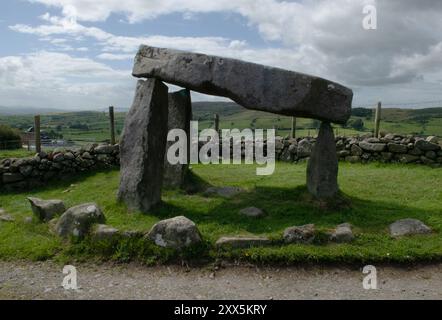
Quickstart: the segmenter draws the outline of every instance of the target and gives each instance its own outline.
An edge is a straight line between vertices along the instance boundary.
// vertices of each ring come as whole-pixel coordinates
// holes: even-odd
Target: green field
[[[0,222],[0,259],[58,259],[67,260],[97,257],[122,261],[137,260],[148,263],[155,263],[202,257],[210,261],[221,258],[255,262],[272,263],[320,262],[419,261],[442,260],[442,175],[440,171],[423,166],[405,165],[384,165],[376,164],[362,165],[340,164],[339,183],[344,195],[350,199],[352,204],[350,208],[325,211],[313,203],[306,201],[305,178],[306,164],[296,164],[277,163],[276,172],[270,176],[255,176],[255,165],[194,165],[191,171],[206,183],[216,186],[239,186],[246,191],[232,199],[206,197],[199,193],[191,195],[175,190],[163,191],[163,206],[146,214],[128,212],[125,206],[115,201],[119,174],[117,170],[85,175],[71,181],[59,181],[47,187],[29,192],[0,194],[0,206],[17,219],[13,223]],[[146,231],[159,220],[184,214],[196,223],[206,241],[201,248],[178,254],[141,241],[106,244],[97,244],[88,241],[72,244],[63,243],[48,231],[48,225],[35,222],[28,224],[24,223],[25,218],[32,215],[26,196],[34,196],[46,199],[63,199],[68,207],[93,200],[101,206],[107,218],[107,223],[122,230],[135,230]],[[354,225],[356,240],[350,244],[327,244],[319,242],[311,245],[284,245],[281,240],[284,229],[291,226],[315,223],[320,232],[324,232],[345,221]],[[266,235],[275,241],[273,246],[240,250],[216,250],[213,245],[219,237],[226,235]],[[400,218],[418,218],[433,228],[434,233],[430,235],[393,239],[388,235],[388,225]],[[256,206],[266,211],[267,216],[259,219],[246,218],[238,214],[239,210],[249,206]]]
[[[248,128],[277,129],[277,135],[286,136],[290,133],[291,123],[291,118],[258,111],[247,110],[233,103],[207,102],[195,102],[193,106],[193,120],[198,120],[200,129],[214,127],[214,113],[220,114],[220,128],[225,129],[237,128],[241,129]],[[108,142],[110,137],[109,128],[109,118],[106,112],[82,111],[84,112],[57,113],[42,115],[41,120],[42,130],[62,135],[65,140],[72,140],[78,145],[94,142]],[[431,135],[442,136],[442,108],[430,108],[428,109],[383,109],[382,114],[381,130],[389,133],[408,134]],[[348,136],[373,132],[374,115],[371,109],[353,109],[353,114],[347,126],[334,125],[335,134]],[[6,124],[24,131],[33,125],[33,115],[0,115],[0,124]],[[320,123],[315,120],[298,118],[296,136],[315,136]],[[118,137],[123,129],[125,113],[118,111],[115,115],[116,132]],[[363,127],[356,131],[350,124],[358,119],[363,120]]]

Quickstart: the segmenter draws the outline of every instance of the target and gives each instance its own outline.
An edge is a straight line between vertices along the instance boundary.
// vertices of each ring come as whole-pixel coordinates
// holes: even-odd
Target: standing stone
[[[192,119],[191,96],[189,90],[186,89],[173,93],[169,93],[168,126],[168,131],[175,129],[180,129],[185,131],[188,139],[187,142],[187,164],[170,164],[167,158],[167,152],[170,146],[176,142],[170,141],[167,142],[166,147],[164,163],[164,175],[163,186],[166,188],[178,188],[183,186],[186,173],[188,169],[190,140],[190,122]]]
[[[307,185],[309,192],[317,198],[327,198],[334,197],[339,191],[337,180],[338,170],[338,160],[333,130],[330,124],[326,122],[322,122],[316,143],[312,151],[307,168]]]
[[[144,81],[138,81],[134,102],[126,118],[120,146],[120,184],[118,194],[119,200],[124,201],[130,209],[146,212],[156,205],[160,203],[164,164],[164,157],[167,135],[168,101],[168,89],[166,85],[155,79],[148,79]]]

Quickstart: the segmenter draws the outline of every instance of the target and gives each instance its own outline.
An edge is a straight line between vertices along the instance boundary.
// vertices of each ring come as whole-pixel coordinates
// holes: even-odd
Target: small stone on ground
[[[246,216],[251,217],[255,217],[255,218],[264,216],[265,215],[264,211],[258,208],[254,207],[248,207],[241,210],[240,209],[240,214]]]
[[[394,237],[405,236],[420,234],[426,234],[431,233],[431,228],[430,228],[422,222],[416,219],[403,219],[395,222],[389,226],[390,235]]]

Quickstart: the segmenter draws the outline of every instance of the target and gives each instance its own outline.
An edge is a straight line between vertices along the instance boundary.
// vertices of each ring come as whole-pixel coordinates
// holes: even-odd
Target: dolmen
[[[188,133],[192,112],[191,107],[190,90],[205,94],[229,98],[247,109],[263,111],[281,115],[317,119],[322,122],[316,144],[309,160],[307,172],[307,186],[310,193],[317,198],[325,198],[334,197],[339,191],[337,182],[338,164],[334,134],[330,123],[345,124],[350,117],[353,94],[352,90],[332,81],[305,74],[233,59],[142,45],[137,53],[133,69],[133,76],[145,79],[138,81],[134,101],[126,119],[120,144],[121,174],[118,196],[131,209],[146,212],[161,202],[161,192],[163,185],[179,187],[183,184],[187,165],[179,164],[170,166],[165,158],[167,143],[167,134],[170,129],[181,129]],[[186,89],[170,94],[168,88],[163,82],[179,86]]]

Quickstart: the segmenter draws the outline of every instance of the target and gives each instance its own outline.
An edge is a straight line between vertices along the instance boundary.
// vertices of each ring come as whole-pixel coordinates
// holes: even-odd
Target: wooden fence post
[[[40,115],[36,115],[34,118],[34,126],[35,144],[35,148],[37,153],[40,153],[41,151],[41,145],[40,126]]]
[[[114,107],[112,106],[109,107],[110,126],[110,142],[113,146],[116,142],[115,135],[115,124],[114,111]]]
[[[375,120],[375,125],[374,136],[375,138],[379,138],[380,129],[381,113],[381,106],[382,106],[381,102],[379,102],[376,109]]]
[[[214,116],[214,127],[217,133],[218,132],[219,134],[219,116],[220,115],[216,114]]]
[[[296,138],[296,117],[292,117],[291,120],[291,132],[290,136],[292,139]]]

